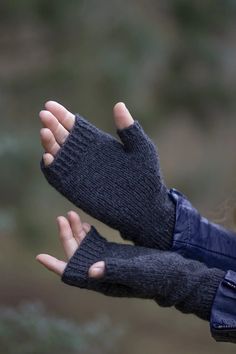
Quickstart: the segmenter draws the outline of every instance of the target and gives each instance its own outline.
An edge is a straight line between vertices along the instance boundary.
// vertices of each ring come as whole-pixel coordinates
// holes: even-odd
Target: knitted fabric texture
[[[187,313],[192,313],[205,320],[209,320],[212,306],[217,289],[226,272],[214,268],[210,269],[200,262],[188,260],[177,254],[172,252],[167,252],[136,246],[118,244],[109,242],[97,233],[96,229],[92,228],[68,263],[66,268],[62,276],[62,281],[70,285],[96,291],[109,296],[122,297],[132,297],[149,299],[153,299],[161,306],[174,306],[182,312]],[[88,277],[88,271],[91,265],[101,260],[105,261],[105,274],[103,278],[99,279],[93,279]]]
[[[171,248],[175,219],[175,205],[168,195],[168,190],[164,184],[161,174],[158,153],[153,143],[145,133],[137,121],[128,128],[117,131],[122,143],[121,143],[110,135],[99,130],[82,117],[76,114],[75,124],[67,139],[57,154],[52,164],[46,167],[41,160],[41,168],[48,182],[73,203],[87,213],[113,228],[119,230],[123,238],[131,240],[138,245],[166,250]]]

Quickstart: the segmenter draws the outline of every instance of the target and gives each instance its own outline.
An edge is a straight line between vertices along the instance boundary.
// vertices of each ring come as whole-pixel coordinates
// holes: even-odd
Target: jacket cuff
[[[180,254],[187,258],[194,259],[204,263],[209,267],[215,267],[226,271],[229,269],[236,271],[236,234],[228,230],[217,224],[209,222],[206,218],[202,217],[196,209],[191,204],[184,195],[175,189],[170,189],[169,194],[176,205],[176,216],[174,233],[173,238],[173,244],[171,250]]]
[[[88,276],[88,271],[90,266],[104,258],[106,248],[108,243],[106,239],[99,235],[95,228],[93,226],[90,231],[81,243],[79,247],[69,261],[61,278],[64,283],[82,288],[88,288],[91,282]]]
[[[236,273],[230,270],[226,274],[224,278],[220,284],[218,288],[212,308],[211,315],[210,325],[211,333],[213,337],[216,341],[236,343]]]

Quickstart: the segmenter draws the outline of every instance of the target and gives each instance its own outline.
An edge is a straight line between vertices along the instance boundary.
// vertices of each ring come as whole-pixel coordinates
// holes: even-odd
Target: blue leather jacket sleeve
[[[184,195],[172,188],[169,192],[172,199],[176,204],[176,221],[173,239],[173,245],[171,250],[181,254],[185,257],[198,260],[204,263],[209,267],[215,267],[226,271],[226,275],[218,287],[211,311],[211,318],[210,322],[211,334],[216,341],[236,343],[236,234],[216,224],[209,222],[206,218],[202,217],[199,213],[191,204]]]
[[[210,321],[211,333],[213,337],[216,341],[236,343],[236,273],[232,271],[228,271],[219,286],[213,304],[211,312],[211,319]]]
[[[199,213],[183,195],[175,189],[171,189],[169,192],[171,197],[176,204],[176,221],[173,239],[173,245],[171,250],[181,254],[185,257],[198,260],[210,267],[215,267],[226,271],[230,269],[236,272],[236,234],[226,229],[219,225],[209,222],[206,218],[202,217]]]

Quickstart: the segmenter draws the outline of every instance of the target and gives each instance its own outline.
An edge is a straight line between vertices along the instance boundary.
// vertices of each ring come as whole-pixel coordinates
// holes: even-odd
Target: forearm
[[[217,269],[210,269],[199,262],[186,259],[179,255],[172,252],[164,252],[135,246],[123,245],[119,245],[108,242],[103,238],[93,229],[83,242],[71,259],[63,275],[62,280],[68,284],[88,289],[97,291],[110,296],[123,297],[134,297],[154,299],[162,306],[174,306],[184,313],[193,313],[206,320],[209,320],[211,309],[215,294],[220,283],[224,276],[225,272]],[[106,267],[105,276],[99,280],[91,280],[88,276],[88,269],[92,264],[101,260],[105,261]]]
[[[122,297],[135,297],[155,300],[161,306],[167,307],[174,306],[183,313],[192,313],[205,320],[209,320],[213,337],[218,341],[236,342],[236,274],[232,271],[225,272],[214,268],[210,269],[200,262],[187,259],[172,252],[164,252],[135,246],[109,243],[92,228],[69,262],[61,278],[67,284],[99,292],[109,296]],[[105,262],[106,268],[105,275],[100,279],[93,279],[88,276],[90,266],[101,260]]]

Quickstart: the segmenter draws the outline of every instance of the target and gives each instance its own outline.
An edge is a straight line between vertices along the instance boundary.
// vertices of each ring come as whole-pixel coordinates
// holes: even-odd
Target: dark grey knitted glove
[[[61,279],[67,284],[100,292],[108,296],[123,297],[133,297],[150,299],[154,299],[160,306],[174,306],[181,311],[185,313],[193,313],[205,320],[209,320],[211,309],[216,291],[226,272],[216,269],[210,269],[200,262],[188,260],[177,254],[172,252],[165,252],[136,246],[116,244],[108,242],[96,232],[93,227],[68,263],[68,264]],[[96,280],[88,277],[88,271],[91,265],[101,260],[105,261],[106,268],[105,275],[102,279]]]
[[[136,120],[131,127],[117,132],[122,142],[121,143],[111,136],[99,130],[77,114],[74,126],[69,136],[56,156],[54,162],[46,168],[41,160],[41,168],[49,183],[73,203],[89,214],[108,225],[120,231],[123,237],[132,241],[136,244],[165,250],[171,248],[175,217],[175,205],[168,195],[168,191],[162,180],[158,155],[155,147]]]

